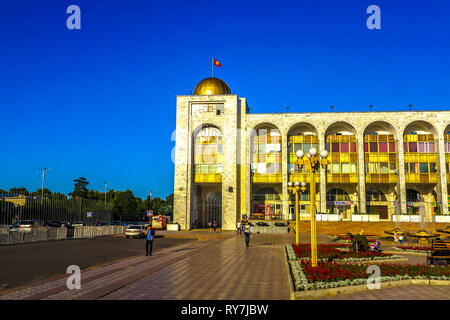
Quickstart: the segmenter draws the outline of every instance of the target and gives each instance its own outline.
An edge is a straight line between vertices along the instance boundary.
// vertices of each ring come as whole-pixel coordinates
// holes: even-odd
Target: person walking
[[[208,225],[208,231],[211,232],[212,232],[212,222],[213,221],[209,220]]]
[[[155,235],[155,233],[154,229],[151,228],[151,226],[148,226],[146,232],[147,237],[146,238],[146,255],[147,257],[150,253],[150,257],[152,255],[152,251],[153,239]],[[149,251],[149,247],[150,245],[150,249]]]
[[[245,222],[244,231],[246,247],[249,247],[249,243],[252,232],[251,227],[248,221]]]
[[[402,245],[403,245],[404,241],[404,237],[403,234],[400,234],[399,237],[399,244]]]
[[[239,235],[241,235],[241,221],[239,220],[238,219],[237,224],[236,233]]]
[[[216,232],[217,224],[216,220],[214,220],[213,223],[213,231]]]
[[[394,232],[394,243],[397,244],[398,242],[398,237],[399,237],[397,232]]]

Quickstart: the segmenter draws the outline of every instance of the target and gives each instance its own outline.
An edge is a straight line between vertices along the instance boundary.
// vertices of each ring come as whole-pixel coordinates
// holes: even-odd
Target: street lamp
[[[310,171],[310,204],[311,240],[311,262],[313,267],[317,267],[317,242],[316,219],[316,192],[315,173],[319,170],[320,166],[325,169],[328,164],[327,158],[330,153],[326,150],[320,151],[320,155],[317,155],[317,149],[311,148],[308,153],[306,157],[303,151],[299,149],[296,153],[297,158],[297,164],[301,170],[304,165],[306,169]]]
[[[296,226],[296,243],[298,246],[300,241],[299,228],[300,230],[299,221],[299,210],[298,205],[299,201],[298,198],[298,194],[299,192],[303,193],[306,189],[306,183],[302,181],[301,185],[299,182],[291,183],[293,182],[288,182],[288,191],[295,195],[295,206]]]

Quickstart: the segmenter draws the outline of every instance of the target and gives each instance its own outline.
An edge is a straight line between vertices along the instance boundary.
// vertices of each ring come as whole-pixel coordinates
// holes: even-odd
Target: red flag
[[[219,61],[214,58],[213,59],[213,64],[216,66],[221,67],[222,66]]]

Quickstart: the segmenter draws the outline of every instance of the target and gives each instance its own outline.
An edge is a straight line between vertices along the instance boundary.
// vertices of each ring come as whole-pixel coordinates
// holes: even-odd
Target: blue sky
[[[131,189],[137,196],[146,197],[146,190],[154,190],[154,196],[165,196],[173,191],[172,133],[175,128],[176,95],[189,94],[200,80],[211,75],[211,57],[216,57],[224,67],[215,69],[215,75],[225,80],[235,94],[246,97],[253,112],[284,112],[287,105],[291,112],[329,111],[332,104],[336,111],[368,111],[371,103],[375,111],[407,110],[410,103],[418,110],[449,110],[450,103],[450,2],[442,0],[416,1],[344,1],[329,0],[263,1],[164,1],[124,0],[92,1],[16,0],[0,2],[0,133],[2,137],[0,156],[0,189],[23,186],[33,191],[40,187],[41,175],[37,167],[52,167],[45,184],[50,190],[67,193],[73,190],[73,179],[82,176],[88,179],[90,188],[102,190],[105,179],[116,190]],[[66,25],[66,7],[76,3],[81,9],[81,30],[67,30]],[[381,8],[381,30],[370,30],[366,28],[367,7],[373,3]]]

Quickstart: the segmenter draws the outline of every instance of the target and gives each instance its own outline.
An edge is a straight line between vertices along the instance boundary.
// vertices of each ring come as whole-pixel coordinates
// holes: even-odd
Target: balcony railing
[[[267,174],[255,173],[252,178],[254,183],[281,183],[282,181],[282,175],[281,173],[273,174]]]
[[[207,174],[195,173],[194,181],[197,183],[221,183],[222,181],[222,175],[217,173]]]
[[[366,183],[397,183],[397,180],[398,178],[396,174],[366,174]]]
[[[289,176],[289,181],[292,182],[304,182],[309,183],[310,181],[310,174],[308,173],[290,173]],[[316,183],[320,183],[320,175],[318,174],[317,173],[315,177]]]
[[[424,174],[418,173],[406,173],[405,176],[406,183],[437,183],[438,181],[438,174],[436,173],[422,173]]]
[[[328,173],[327,176],[327,183],[358,183],[359,179],[358,178],[358,174],[356,173],[348,173],[332,174]]]

